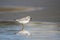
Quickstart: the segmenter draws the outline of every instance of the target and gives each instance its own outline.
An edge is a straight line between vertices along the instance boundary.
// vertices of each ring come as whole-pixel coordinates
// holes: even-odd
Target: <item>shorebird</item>
[[[25,24],[29,23],[30,19],[33,19],[29,16],[27,16],[25,17],[20,19],[16,19],[16,21],[20,23],[21,25],[22,23],[22,30],[24,30],[24,24]]]
[[[24,24],[25,24],[29,23],[30,19],[33,19],[29,16],[19,19],[16,19],[16,21],[20,23],[21,25],[22,23],[22,30],[17,33],[17,34],[21,34],[30,36],[30,33],[28,31],[24,30]]]

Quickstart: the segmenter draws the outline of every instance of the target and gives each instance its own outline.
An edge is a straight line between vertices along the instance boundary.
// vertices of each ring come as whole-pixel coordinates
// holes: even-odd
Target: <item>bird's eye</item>
[[[31,17],[30,19],[32,19]]]

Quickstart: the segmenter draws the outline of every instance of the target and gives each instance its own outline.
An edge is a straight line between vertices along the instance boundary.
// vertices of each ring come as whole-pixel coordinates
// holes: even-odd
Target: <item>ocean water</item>
[[[21,29],[22,28],[21,24],[14,24],[7,22],[9,23],[5,22],[6,23],[2,22],[4,23],[0,23],[0,40],[60,40],[60,25],[59,27],[58,23],[52,22],[33,22],[33,21],[29,23],[24,25],[24,30],[28,31],[31,35],[30,36],[26,35],[22,35],[22,34],[17,35],[17,34]]]

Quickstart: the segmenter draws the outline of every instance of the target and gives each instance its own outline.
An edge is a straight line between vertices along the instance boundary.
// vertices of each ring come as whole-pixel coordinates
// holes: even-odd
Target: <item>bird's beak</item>
[[[30,19],[32,19],[31,17]]]

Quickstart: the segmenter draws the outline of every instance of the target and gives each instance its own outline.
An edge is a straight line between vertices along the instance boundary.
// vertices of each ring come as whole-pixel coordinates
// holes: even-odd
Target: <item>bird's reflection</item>
[[[31,36],[31,33],[29,31],[25,30],[21,31],[20,31],[16,34],[19,35]]]

